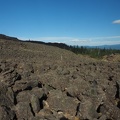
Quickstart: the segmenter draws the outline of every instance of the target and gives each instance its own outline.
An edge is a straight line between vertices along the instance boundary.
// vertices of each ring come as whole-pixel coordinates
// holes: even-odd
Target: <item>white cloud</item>
[[[71,37],[39,37],[41,38],[37,38],[37,40],[43,40],[48,41],[61,40],[71,39]]]
[[[116,20],[111,23],[115,24],[120,24],[120,20]]]
[[[80,42],[78,43],[86,42],[90,42],[90,39],[81,39],[75,38],[69,41],[74,42]]]
[[[103,45],[107,45],[120,44],[120,36],[108,36],[106,37],[96,37],[90,38],[78,39],[68,40],[70,41],[66,43],[74,45],[89,46],[94,46]]]
[[[120,36],[109,36],[105,37],[95,37],[90,39],[109,39],[116,38],[120,38]]]
[[[51,42],[64,43],[69,45],[73,45],[88,46],[92,46],[105,45],[120,44],[120,36],[108,36],[106,37],[98,37],[86,38],[82,38],[68,37],[44,37],[34,38],[30,38],[30,39],[31,40],[40,41],[47,42]],[[23,40],[29,40],[29,39],[22,39]]]

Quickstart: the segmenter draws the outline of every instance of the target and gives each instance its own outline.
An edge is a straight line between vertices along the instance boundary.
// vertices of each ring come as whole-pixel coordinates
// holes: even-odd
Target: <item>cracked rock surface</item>
[[[105,61],[95,60],[88,58],[79,56],[69,51],[54,47],[39,44],[35,44],[18,41],[2,40],[0,39],[0,94],[0,120],[98,120],[120,120],[120,62],[111,62]],[[62,55],[62,60],[60,59]]]

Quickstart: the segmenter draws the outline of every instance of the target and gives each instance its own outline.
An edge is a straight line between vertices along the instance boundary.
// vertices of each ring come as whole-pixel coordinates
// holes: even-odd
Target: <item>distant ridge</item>
[[[70,50],[72,48],[70,47],[75,45],[71,45],[70,46],[64,43],[49,42],[45,43],[47,42],[39,41],[27,40],[22,42],[29,42],[34,43],[47,45],[52,46],[58,47],[64,49]],[[105,49],[103,48],[107,49],[111,49],[120,50],[120,44],[116,44],[114,45],[109,45],[95,46],[84,46],[82,47],[91,48],[96,48]],[[19,38],[9,36],[2,34],[0,34],[0,39],[10,40],[15,41],[22,41],[18,39]],[[79,47],[81,47],[80,45]]]
[[[59,47],[60,48],[69,50],[70,48],[71,47],[66,44],[64,43],[60,43],[52,42],[54,43],[50,42],[46,43],[41,41],[26,41],[24,42],[29,42],[33,43],[42,44],[50,46]]]
[[[3,34],[0,34],[0,39],[11,40],[16,41],[20,40],[19,39],[15,37],[11,37]]]
[[[103,48],[108,49],[113,49],[120,50],[120,44],[117,44],[113,45],[108,45],[96,46],[85,46],[88,48],[96,48],[105,49]]]

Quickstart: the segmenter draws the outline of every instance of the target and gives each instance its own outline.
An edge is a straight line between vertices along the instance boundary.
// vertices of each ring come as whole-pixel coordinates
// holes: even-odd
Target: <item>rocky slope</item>
[[[0,120],[98,120],[120,120],[120,62],[100,61],[77,55],[69,51],[55,47],[25,42],[8,40],[0,39]]]

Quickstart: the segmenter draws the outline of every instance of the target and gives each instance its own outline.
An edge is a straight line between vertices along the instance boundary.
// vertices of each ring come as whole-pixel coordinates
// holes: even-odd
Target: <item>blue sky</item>
[[[40,41],[49,42],[63,42],[67,44],[76,45],[89,45],[120,44],[120,0],[0,0],[0,33],[8,35],[17,37],[21,39],[40,40]]]

